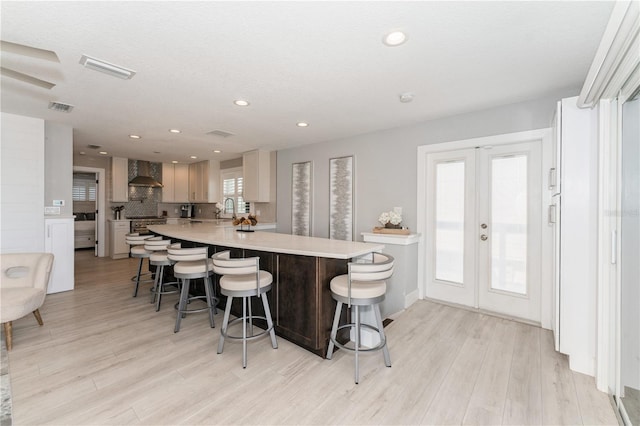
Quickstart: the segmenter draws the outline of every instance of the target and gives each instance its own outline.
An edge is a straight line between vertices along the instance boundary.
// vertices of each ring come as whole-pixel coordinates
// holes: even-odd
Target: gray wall
[[[71,216],[73,212],[72,187],[73,173],[73,141],[72,128],[67,125],[45,122],[45,206],[53,206],[53,200],[64,200],[65,205],[60,208],[60,216]]]
[[[550,127],[556,100],[579,93],[577,88],[559,91],[543,98],[425,122],[419,124],[372,133],[349,138],[278,151],[277,164],[277,233],[291,233],[291,163],[313,161],[313,215],[312,236],[328,237],[329,186],[328,166],[330,158],[351,155],[355,155],[355,234],[355,240],[362,241],[361,232],[369,232],[376,225],[380,213],[396,207],[403,207],[403,225],[416,230],[417,146]]]

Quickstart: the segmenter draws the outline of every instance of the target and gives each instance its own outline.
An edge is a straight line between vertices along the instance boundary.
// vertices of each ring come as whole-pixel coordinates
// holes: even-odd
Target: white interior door
[[[427,226],[432,237],[427,245],[427,297],[533,321],[540,322],[541,266],[541,154],[540,141],[484,147],[429,154],[427,158]]]

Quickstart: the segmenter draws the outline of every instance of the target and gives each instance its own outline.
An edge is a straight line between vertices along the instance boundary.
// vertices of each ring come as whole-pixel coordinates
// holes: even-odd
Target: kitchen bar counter
[[[210,223],[192,223],[179,225],[155,225],[148,227],[151,232],[177,240],[209,246],[212,253],[230,249],[233,257],[260,257],[260,267],[273,275],[274,281],[272,290],[268,293],[276,334],[322,357],[326,355],[335,306],[329,287],[331,279],[348,271],[348,263],[351,259],[384,249],[384,244],[345,241],[263,232],[237,232],[235,229]],[[262,312],[261,303],[254,303],[251,308],[256,312]],[[234,302],[233,312],[239,312],[240,308]],[[346,319],[346,310],[342,314]]]
[[[173,225],[151,225],[147,228],[152,232],[177,239],[209,245],[213,245],[278,253],[339,259],[349,259],[382,250],[383,244],[346,241],[323,238],[264,232],[239,232],[234,228],[204,222]]]

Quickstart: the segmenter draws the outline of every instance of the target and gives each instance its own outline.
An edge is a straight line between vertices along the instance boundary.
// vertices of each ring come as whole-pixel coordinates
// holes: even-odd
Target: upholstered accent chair
[[[9,253],[0,255],[0,321],[4,327],[7,350],[12,350],[12,322],[29,314],[33,313],[39,325],[44,325],[38,310],[44,303],[54,258],[52,253]]]

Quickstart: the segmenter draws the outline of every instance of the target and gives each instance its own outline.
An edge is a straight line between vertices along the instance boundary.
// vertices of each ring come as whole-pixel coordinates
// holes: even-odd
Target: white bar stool
[[[143,260],[149,258],[152,253],[144,248],[145,241],[153,238],[160,239],[151,235],[141,235],[138,233],[130,233],[126,235],[126,242],[130,247],[130,253],[131,257],[140,259],[137,274],[132,279],[135,283],[133,297],[137,297],[138,290],[141,279],[141,273]],[[146,279],[141,282],[149,282],[154,281],[151,279]]]
[[[247,364],[247,341],[262,337],[268,333],[270,335],[272,347],[277,350],[277,343],[272,318],[266,293],[272,288],[273,276],[268,271],[260,270],[258,257],[231,259],[229,251],[223,251],[212,255],[213,267],[216,274],[223,275],[219,281],[222,294],[228,297],[226,304],[224,316],[218,348],[218,355],[223,352],[225,338],[242,340],[243,346],[243,369]],[[254,316],[251,312],[250,296],[261,297],[264,309],[265,316]],[[242,316],[229,322],[232,303],[234,297],[242,297]],[[267,329],[256,335],[253,332],[253,319],[261,319],[267,321]],[[228,334],[228,326],[240,321],[242,322],[242,336],[233,336]],[[249,323],[249,336],[247,336],[247,319]],[[249,312],[247,315],[247,304],[249,304]]]
[[[180,243],[176,243],[168,246],[167,251],[167,255],[168,259],[176,262],[173,266],[175,277],[181,280],[182,287],[178,304],[176,304],[177,314],[174,332],[179,332],[182,317],[189,313],[208,311],[211,329],[215,327],[214,320],[214,314],[216,310],[216,305],[218,301],[216,297],[211,278],[213,274],[212,264],[211,260],[208,256],[208,247],[182,248]],[[190,284],[190,279],[204,278],[205,296],[189,296]],[[187,309],[187,304],[194,300],[205,300],[208,305],[204,308],[197,308]]]
[[[150,265],[156,266],[154,284],[151,290],[151,303],[156,303],[156,311],[160,310],[161,299],[163,294],[175,294],[179,292],[179,282],[164,282],[164,272],[165,266],[171,266],[176,263],[168,258],[167,248],[171,243],[171,239],[149,239],[145,241],[144,249],[151,252],[149,260]]]
[[[359,353],[379,350],[383,350],[385,365],[391,368],[391,363],[379,307],[380,303],[384,300],[386,292],[386,280],[393,274],[394,260],[392,256],[379,253],[373,253],[373,263],[361,263],[349,262],[348,267],[348,274],[334,277],[330,283],[331,293],[337,304],[326,358],[331,359],[335,346],[355,353],[355,384],[359,383]],[[369,348],[361,346],[361,328],[366,328],[378,332],[381,340],[377,346]],[[376,327],[368,324],[361,324],[359,306],[373,306],[376,322]],[[355,341],[352,347],[344,345],[337,341],[337,331],[345,328],[354,329]],[[339,326],[342,307],[345,303],[350,307],[355,306],[355,322]]]

